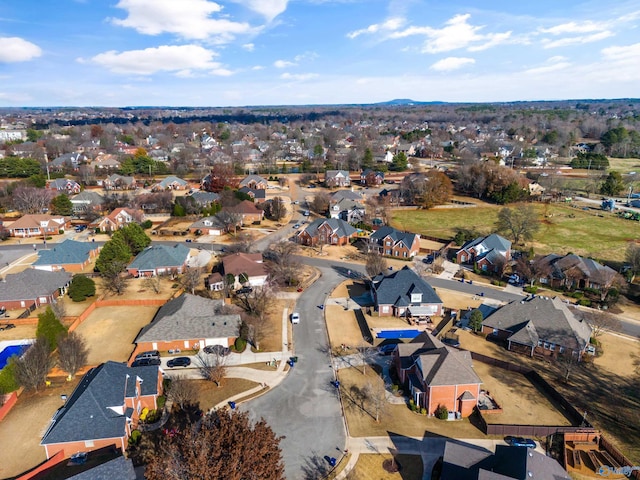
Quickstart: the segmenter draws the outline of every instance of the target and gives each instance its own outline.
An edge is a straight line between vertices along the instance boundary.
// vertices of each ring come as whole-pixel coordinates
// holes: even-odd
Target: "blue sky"
[[[367,103],[406,98],[423,101],[475,102],[640,97],[640,0],[616,1],[539,0],[527,2],[492,0],[480,2],[399,0],[5,0],[0,3],[0,106],[216,106]]]

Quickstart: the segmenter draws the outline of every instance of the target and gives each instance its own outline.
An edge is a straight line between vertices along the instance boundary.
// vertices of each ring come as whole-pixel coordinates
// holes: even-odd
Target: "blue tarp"
[[[408,338],[415,338],[422,332],[418,330],[385,330],[377,333],[377,338],[393,339]]]

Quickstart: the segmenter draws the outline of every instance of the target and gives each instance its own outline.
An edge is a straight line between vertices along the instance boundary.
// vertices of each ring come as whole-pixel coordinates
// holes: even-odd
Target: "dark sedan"
[[[230,349],[227,347],[222,346],[224,345],[211,345],[204,347],[203,351],[208,354],[215,354],[219,356],[226,356],[230,354]]]
[[[158,358],[141,358],[134,361],[131,366],[134,367],[143,366],[147,366],[160,365],[161,363],[160,359]]]
[[[536,444],[534,440],[521,437],[505,436],[505,442],[512,446],[521,447],[536,448]]]
[[[191,362],[190,358],[186,357],[177,357],[171,359],[167,361],[167,367],[171,368],[178,367],[186,367],[190,366]]]

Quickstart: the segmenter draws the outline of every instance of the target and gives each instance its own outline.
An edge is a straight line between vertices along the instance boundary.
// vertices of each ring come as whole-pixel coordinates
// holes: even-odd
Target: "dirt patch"
[[[54,381],[51,386],[36,393],[23,393],[19,398],[17,403],[0,424],[0,478],[7,478],[15,476],[37,465],[46,459],[45,450],[39,443],[48,426],[51,419],[56,410],[62,406],[60,394],[70,395],[79,381],[77,376],[72,382]]]
[[[355,480],[368,480],[370,479],[385,480],[418,479],[423,477],[423,466],[421,457],[418,455],[397,455],[393,456],[390,454],[360,454],[356,464],[348,478]],[[390,464],[393,459],[400,470],[395,473],[390,473],[383,468],[383,464],[388,461]]]
[[[84,338],[89,350],[88,365],[96,365],[110,360],[120,362],[128,360],[134,348],[133,342],[143,327],[150,323],[159,307],[151,306],[123,306],[121,307],[107,307],[95,309],[75,331]]]

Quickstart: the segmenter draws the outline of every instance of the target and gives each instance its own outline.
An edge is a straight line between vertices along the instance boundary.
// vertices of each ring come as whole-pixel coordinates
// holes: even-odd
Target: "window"
[[[394,256],[397,256],[395,257],[399,256],[399,252],[398,251],[394,251]]]
[[[565,348],[563,346],[559,346],[559,353],[561,354],[565,352]]]
[[[550,349],[551,351],[555,351],[555,349],[556,345],[553,343],[550,344]]]
[[[543,347],[544,349],[548,349],[550,348],[550,344],[548,342],[544,342],[544,346]]]
[[[388,249],[386,251],[385,249],[385,254],[387,255],[391,255],[391,251],[392,250]]]
[[[422,294],[420,293],[411,293],[411,303],[421,303],[422,301]]]
[[[382,307],[382,313],[388,313],[389,311],[389,306],[385,306],[387,305],[383,306]]]
[[[403,257],[406,258],[407,258],[408,254],[405,250],[403,253]]]
[[[538,340],[537,345],[538,347],[542,347],[543,343],[543,341],[542,340]]]
[[[94,447],[94,441],[92,440],[85,440],[85,447],[90,448]]]

